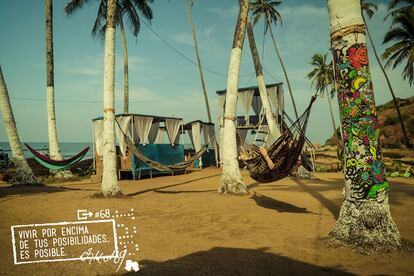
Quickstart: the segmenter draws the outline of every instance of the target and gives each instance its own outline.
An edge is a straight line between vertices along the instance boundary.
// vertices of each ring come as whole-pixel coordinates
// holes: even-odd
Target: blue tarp
[[[203,153],[201,158],[202,160],[203,168],[209,167],[211,166],[215,166],[216,164],[215,156],[215,152],[213,149],[209,149],[209,150]],[[194,167],[197,168],[199,168],[199,162],[197,159],[194,163]]]
[[[185,161],[184,160],[184,145],[181,144],[172,146],[171,144],[148,144],[144,145],[140,144],[137,146],[142,153],[150,159],[158,162],[165,165],[170,165]],[[157,170],[152,168],[140,160],[134,155],[132,161],[132,170],[134,180],[137,176],[139,178],[143,175],[155,175],[169,173],[167,172],[161,172]]]

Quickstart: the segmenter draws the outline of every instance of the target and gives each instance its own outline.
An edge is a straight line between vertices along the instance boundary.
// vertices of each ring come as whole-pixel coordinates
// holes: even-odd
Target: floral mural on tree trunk
[[[343,140],[345,151],[345,180],[350,183],[349,199],[359,200],[368,199],[375,199],[379,200],[384,199],[388,191],[388,183],[385,177],[385,167],[381,160],[381,154],[379,144],[379,129],[377,117],[372,83],[369,68],[366,44],[358,43],[349,47],[347,46],[336,48],[333,53],[335,64],[336,81],[340,110],[340,114],[343,127]]]

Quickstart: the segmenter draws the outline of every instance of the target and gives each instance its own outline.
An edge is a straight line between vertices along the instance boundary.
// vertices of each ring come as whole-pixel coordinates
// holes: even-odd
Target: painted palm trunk
[[[335,75],[342,128],[345,164],[344,172],[345,176],[345,200],[342,206],[339,218],[332,232],[331,237],[364,250],[397,248],[400,243],[400,237],[396,226],[391,217],[388,204],[388,196],[389,186],[385,174],[385,167],[382,161],[381,150],[379,142],[379,126],[376,111],[373,86],[369,68],[369,62],[365,38],[365,27],[361,14],[360,0],[345,1],[339,0],[329,0],[328,3],[330,15],[332,47],[335,70]]]
[[[348,183],[349,189],[347,193],[348,199],[357,200],[377,199],[382,201],[387,196],[389,185],[385,176],[385,169],[381,155],[381,149],[379,143],[379,128],[376,111],[372,81],[370,75],[366,44],[364,43],[356,43],[349,46],[336,47],[333,52],[336,65],[336,76],[338,88],[338,98],[341,120],[343,128],[343,140],[345,151],[345,179]]]

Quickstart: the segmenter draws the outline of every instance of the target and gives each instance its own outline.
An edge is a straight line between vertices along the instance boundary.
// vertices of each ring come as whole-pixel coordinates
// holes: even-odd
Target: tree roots
[[[339,244],[352,247],[361,253],[368,254],[373,254],[391,251],[401,248],[401,237],[397,227],[391,216],[388,204],[371,200],[360,202],[345,200],[341,208],[340,215],[334,227],[329,236],[334,244]]]

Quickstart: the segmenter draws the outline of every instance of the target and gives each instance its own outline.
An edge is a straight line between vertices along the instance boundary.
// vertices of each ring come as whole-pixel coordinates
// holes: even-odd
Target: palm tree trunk
[[[248,14],[249,8],[249,0],[240,0],[240,9],[238,17],[234,36],[228,72],[227,90],[226,95],[225,112],[223,120],[223,143],[222,147],[223,155],[223,172],[221,180],[221,184],[218,191],[225,194],[229,193],[242,195],[247,193],[247,188],[244,184],[240,173],[237,153],[236,138],[236,118],[237,99],[240,63],[244,39]]]
[[[122,17],[120,17],[119,21],[121,38],[123,50],[124,73],[124,99],[123,97],[124,112],[125,114],[129,113],[129,84],[128,63],[128,52],[126,38]]]
[[[105,42],[104,65],[104,123],[103,142],[104,146],[103,163],[103,175],[101,189],[102,194],[107,197],[117,196],[121,192],[117,182],[117,168],[115,142],[115,115],[114,102],[115,58],[115,24],[116,4],[116,0],[108,0],[107,5],[107,24],[105,32]]]
[[[48,127],[49,152],[51,159],[58,160],[62,160],[62,155],[60,151],[57,134],[56,119],[55,107],[54,90],[54,68],[53,45],[53,7],[52,0],[45,0],[45,15],[46,37],[46,53],[47,69],[46,67],[47,75],[47,105]]]
[[[248,18],[247,25],[247,32],[251,53],[255,69],[258,85],[260,95],[266,117],[270,132],[273,136],[274,140],[280,137],[280,130],[277,123],[274,115],[272,111],[267,91],[261,65],[260,60],[257,49],[255,40],[252,26],[250,21]]]
[[[288,76],[285,68],[284,63],[281,57],[278,49],[276,43],[273,33],[271,25],[271,22],[268,21],[269,30],[270,32],[274,48],[281,65],[288,87],[294,110],[296,118],[297,119],[299,118],[293,94]]]
[[[2,114],[3,118],[4,125],[7,133],[9,142],[13,157],[13,161],[15,165],[16,171],[15,184],[20,185],[29,184],[29,185],[38,184],[32,170],[29,166],[24,156],[21,146],[20,141],[17,130],[13,113],[11,106],[7,88],[3,76],[2,71],[0,66],[0,110]]]
[[[338,86],[338,97],[343,134],[345,175],[344,201],[341,208],[338,220],[330,234],[332,239],[346,245],[355,246],[358,250],[367,252],[384,251],[400,247],[401,242],[398,229],[391,216],[388,203],[388,193],[389,185],[386,178],[384,165],[382,161],[378,123],[376,112],[373,88],[370,75],[365,36],[365,28],[361,14],[360,0],[328,0],[328,4],[331,28],[332,49],[336,68],[336,82]]]
[[[326,90],[325,88],[325,94],[327,95],[328,103],[331,119],[332,124],[334,132],[339,141],[341,140],[339,136],[338,138],[337,132],[336,130],[337,130],[335,121],[333,112],[332,107],[331,99],[329,94]]]
[[[387,74],[383,66],[379,57],[375,46],[368,28],[364,15],[362,13],[361,17],[362,16],[364,23],[366,27],[366,31],[368,35],[369,40],[372,46],[374,53],[375,56],[381,70],[386,80],[389,89],[393,99],[393,103],[395,108],[397,112],[398,118],[400,122],[401,129],[403,133],[404,143],[408,148],[411,148],[412,146],[408,137],[403,121],[402,117],[400,112],[398,99],[395,96],[394,92]]]
[[[189,0],[186,0],[186,6],[188,18],[191,27],[195,50],[198,67],[202,86],[202,90],[206,106],[207,113],[209,122],[212,122],[212,120],[209,103],[207,94],[206,90],[204,77],[199,52],[197,40],[195,29],[193,22],[189,5]]]

